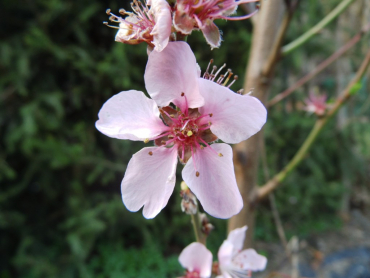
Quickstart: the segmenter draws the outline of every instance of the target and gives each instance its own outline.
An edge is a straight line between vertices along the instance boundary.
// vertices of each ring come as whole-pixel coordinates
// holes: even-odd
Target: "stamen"
[[[223,68],[226,67],[226,62],[224,65],[219,68],[212,80],[213,82],[214,80]]]
[[[150,141],[149,138],[146,138],[144,141],[145,144],[149,142]]]
[[[151,151],[150,150],[148,154],[151,156],[153,155],[153,152]]]
[[[180,96],[185,98],[185,115],[188,116],[188,104],[186,96],[184,92],[183,92],[180,94],[182,95]]]
[[[205,141],[201,138],[199,137],[198,139],[208,147],[209,147],[210,150],[219,156],[219,153],[218,153]]]
[[[223,84],[221,85],[225,86],[226,86],[226,85],[229,81],[231,77],[233,74],[231,69],[228,69],[228,74],[227,78]]]
[[[235,74],[234,79],[227,87],[229,88],[234,84],[237,79],[238,81],[238,76],[236,75]]]
[[[244,91],[244,89],[241,89],[236,92],[237,93],[242,95]]]
[[[196,173],[196,176],[199,177],[199,172],[197,170],[195,161],[194,156],[193,145],[191,145],[191,156],[193,161],[193,165]]]
[[[200,174],[197,170],[196,172],[196,177],[199,177],[200,175]]]
[[[214,60],[212,58],[209,63],[205,72],[204,73],[203,78],[207,79],[207,78],[209,75],[209,68],[211,64],[212,64]]]
[[[115,29],[122,29],[116,26],[109,25],[109,23],[108,22],[104,22],[102,23],[108,27]]]
[[[218,153],[219,158],[220,157],[223,157],[223,154],[222,153]]]
[[[109,15],[111,14],[111,9],[107,8],[109,9],[106,9],[106,14]]]
[[[193,132],[189,130],[187,133],[187,136],[190,137],[193,135]]]

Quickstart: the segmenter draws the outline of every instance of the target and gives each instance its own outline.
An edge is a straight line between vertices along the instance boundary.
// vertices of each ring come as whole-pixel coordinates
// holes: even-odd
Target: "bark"
[[[247,94],[251,89],[254,96],[259,98],[264,103],[266,103],[271,81],[271,76],[265,76],[261,74],[263,68],[269,56],[272,49],[282,21],[285,8],[284,0],[266,0],[261,2],[261,7],[253,33],[252,47],[245,77],[244,90]],[[259,151],[260,142],[263,138],[263,130],[249,139],[234,146],[234,163],[237,182],[244,201],[244,206],[241,212],[229,220],[228,229],[230,231],[236,228],[248,225],[248,231],[246,236],[245,247],[252,246],[252,238],[254,233],[255,213],[257,174],[259,158]]]

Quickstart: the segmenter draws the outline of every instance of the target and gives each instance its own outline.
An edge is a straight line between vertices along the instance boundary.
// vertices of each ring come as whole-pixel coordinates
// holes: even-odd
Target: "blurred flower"
[[[241,251],[244,243],[245,235],[248,226],[244,226],[244,227],[236,229],[230,232],[227,239],[223,243],[218,251],[219,269],[221,275],[216,278],[248,277],[252,276],[251,275],[251,271],[261,271],[265,269],[267,262],[267,258],[256,253],[255,249],[248,249]]]
[[[237,7],[241,4],[260,1],[258,0],[242,0],[238,1],[234,0],[177,0],[176,9],[173,21],[176,30],[186,35],[190,34],[194,28],[199,28],[202,32],[208,44],[213,48],[219,48],[221,41],[221,37],[219,29],[213,22],[215,19],[238,20],[246,19],[257,13],[255,12],[245,16],[237,17],[228,17],[232,14],[236,12]]]
[[[185,181],[181,182],[181,188],[180,195],[182,199],[181,203],[181,207],[182,211],[189,215],[196,214],[198,210],[197,201],[196,197],[195,196],[190,190],[187,186],[185,182],[183,182]]]
[[[127,15],[124,19],[111,13],[111,12],[108,8],[107,13],[110,17],[110,21],[117,23],[119,23],[119,27],[109,26],[118,29],[115,39],[116,41],[128,44],[138,44],[145,41],[150,47],[154,47],[158,51],[162,51],[167,46],[171,32],[172,22],[171,13],[171,9],[166,0],[152,0],[147,3],[136,0],[134,0],[132,4],[133,12],[128,12],[123,9],[119,10],[121,15]],[[148,6],[150,3],[150,9]]]
[[[218,262],[215,262],[212,268],[212,254],[202,243],[193,243],[186,247],[181,253],[179,257],[179,261],[182,266],[187,269],[187,273],[183,278],[211,277],[211,272],[221,274],[216,278],[240,278],[251,277],[251,271],[261,271],[265,269],[267,262],[266,257],[260,255],[253,249],[247,249],[242,251],[247,227],[245,225],[244,227],[236,229],[230,232],[227,239],[222,244],[218,252]]]
[[[316,94],[311,91],[309,94],[309,97],[305,99],[305,103],[306,105],[303,109],[311,113],[315,113],[318,116],[322,116],[324,115],[327,108],[327,102],[326,104],[327,96],[326,94],[321,94],[323,95]]]
[[[182,174],[183,180],[198,199],[206,212],[215,217],[228,218],[240,211],[243,205],[242,199],[236,183],[232,159],[232,150],[230,146],[223,143],[209,145],[219,138],[227,143],[239,143],[259,131],[266,121],[266,109],[258,99],[247,95],[242,96],[233,92],[228,88],[217,83],[212,79],[200,78],[200,71],[190,47],[184,42],[172,42],[161,52],[153,51],[149,56],[144,77],[147,90],[152,99],[148,99],[143,93],[135,90],[121,92],[107,101],[99,112],[99,119],[96,123],[97,129],[104,134],[114,138],[148,142],[154,140],[156,146],[145,148],[133,155],[128,165],[121,187],[123,202],[130,211],[137,211],[144,205],[143,214],[146,218],[154,218],[166,205],[175,185],[177,157],[185,164]]]
[[[187,246],[181,253],[179,257],[179,261],[182,266],[186,269],[186,274],[181,278],[205,278],[211,276],[212,260],[212,254],[202,243],[194,242]]]

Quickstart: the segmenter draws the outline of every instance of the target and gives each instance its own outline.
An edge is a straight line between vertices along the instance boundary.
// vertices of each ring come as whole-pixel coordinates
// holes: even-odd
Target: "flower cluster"
[[[149,46],[150,50],[153,48],[161,52],[166,46],[170,40],[175,40],[176,36],[185,36],[191,34],[193,30],[201,30],[208,44],[213,48],[219,48],[222,39],[220,31],[213,21],[216,19],[235,20],[241,20],[246,19],[254,15],[257,11],[244,16],[234,17],[230,16],[236,12],[238,6],[242,4],[260,1],[257,0],[178,0],[172,8],[166,0],[133,0],[132,7],[133,12],[128,12],[121,8],[120,13],[124,18],[114,15],[108,8],[107,13],[110,17],[110,21],[118,23],[119,27],[109,26],[119,29],[116,36],[116,41],[129,44],[137,44],[145,41]]]
[[[203,244],[195,242],[187,246],[182,252],[179,257],[180,264],[186,269],[186,275],[182,278],[203,278],[210,277],[214,271],[218,278],[247,277],[251,277],[251,271],[261,271],[265,269],[268,260],[263,256],[259,255],[254,249],[250,249],[242,250],[243,245],[247,228],[245,225],[243,228],[236,229],[230,232],[227,239],[222,244],[218,252],[218,263],[215,263],[212,269],[212,254]]]
[[[144,77],[147,90],[152,99],[147,98],[142,92],[132,90],[122,92],[114,96],[105,103],[99,113],[99,119],[96,123],[97,129],[104,134],[114,138],[148,142],[153,139],[156,146],[144,148],[133,156],[128,165],[121,187],[123,202],[130,211],[137,211],[144,205],[143,214],[145,218],[153,218],[165,207],[174,189],[176,178],[176,167],[178,158],[185,166],[182,172],[182,178],[199,200],[206,212],[215,217],[228,218],[240,211],[243,205],[242,199],[236,183],[232,159],[232,149],[228,144],[214,142],[219,139],[227,143],[239,143],[259,131],[266,121],[266,109],[258,99],[249,95],[240,95],[216,82],[218,76],[208,74],[208,79],[201,78],[199,67],[189,46],[184,42],[170,42],[162,52],[153,51],[149,56]]]

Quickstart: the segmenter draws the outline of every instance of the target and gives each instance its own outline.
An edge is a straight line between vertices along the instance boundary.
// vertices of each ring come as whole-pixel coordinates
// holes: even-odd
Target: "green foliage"
[[[118,1],[35,0],[25,6],[13,1],[3,1],[2,6],[0,37],[0,240],[1,249],[0,277],[69,277],[173,277],[181,275],[182,271],[176,257],[185,246],[194,240],[189,217],[180,212],[178,185],[165,210],[153,220],[145,220],[141,214],[128,212],[122,204],[119,186],[129,159],[144,144],[108,138],[98,132],[94,126],[99,109],[108,98],[123,90],[133,89],[145,91],[143,77],[147,57],[145,45],[131,46],[114,42],[115,31],[100,24],[106,20],[105,8],[119,9]],[[350,161],[349,169],[361,184],[364,179],[364,160],[370,157],[369,100],[365,90],[367,83],[358,91],[355,115],[361,120],[349,125],[339,142],[336,138],[333,124],[322,134],[309,156],[277,194],[278,207],[289,234],[303,234],[337,225],[335,215],[343,188],[338,173],[342,167],[337,150],[343,151]],[[268,159],[273,172],[277,172],[292,156],[310,130],[314,119],[299,111],[288,112],[282,104],[272,110],[266,127]],[[194,50],[201,68],[205,69],[210,59],[214,58],[217,66],[226,62],[236,75],[243,76],[249,51],[251,23],[247,21],[229,22],[218,20],[217,24],[223,31],[224,41],[220,49],[210,50],[200,32],[193,32],[188,41]],[[306,50],[295,52],[289,61],[284,60],[274,87],[275,93],[285,88],[289,69],[295,73],[311,57],[325,57],[332,49],[326,39],[310,41]],[[312,26],[324,12],[319,4],[303,3],[288,34],[288,41],[302,32],[302,28]],[[275,240],[276,234],[268,204],[261,204],[258,211],[256,237],[265,240]],[[214,256],[225,237],[226,221],[211,218],[216,228],[208,241]],[[322,79],[321,88],[330,92],[334,90],[333,79],[329,75]],[[243,84],[243,78],[239,78],[232,88],[237,91]],[[298,104],[304,96],[298,95],[291,100]],[[121,3],[128,10],[128,0]]]

